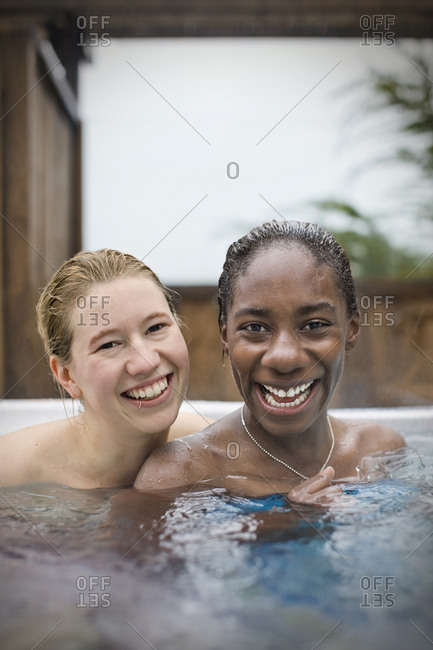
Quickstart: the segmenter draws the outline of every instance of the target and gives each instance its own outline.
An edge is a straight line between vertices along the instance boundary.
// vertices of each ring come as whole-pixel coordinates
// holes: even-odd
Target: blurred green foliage
[[[400,147],[397,151],[397,156],[401,161],[413,164],[431,180],[433,169],[433,64],[419,55],[410,60],[418,77],[412,81],[405,82],[390,75],[374,74],[374,91],[382,100],[382,107],[394,107],[400,114],[403,132],[415,136],[422,136],[413,147]],[[433,206],[430,206],[430,218],[433,219]]]
[[[344,214],[350,218],[362,221],[366,227],[366,232],[362,233],[354,229],[339,230],[328,228],[346,251],[350,259],[354,275],[359,278],[374,277],[383,277],[406,278],[411,277],[418,279],[433,278],[433,253],[429,256],[408,252],[391,244],[389,240],[376,229],[372,218],[358,213],[353,206],[347,204],[330,201],[317,201],[312,204],[323,211]]]
[[[375,226],[380,216],[363,214],[354,206],[335,198],[314,201],[313,205],[323,213],[345,216],[349,226],[342,229],[329,228],[348,253],[356,277],[394,277],[420,279],[433,277],[433,63],[421,54],[410,59],[414,71],[409,81],[389,74],[372,72],[369,83],[373,90],[373,103],[368,107],[364,107],[368,112],[376,111],[378,115],[386,118],[391,129],[398,129],[396,150],[389,155],[388,162],[398,161],[415,169],[421,183],[414,188],[411,198],[411,223],[422,222],[431,233],[430,251],[424,254],[394,246]],[[382,157],[380,164],[385,163]]]

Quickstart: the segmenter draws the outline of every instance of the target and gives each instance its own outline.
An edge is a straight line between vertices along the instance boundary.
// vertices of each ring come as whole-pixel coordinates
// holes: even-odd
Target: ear
[[[348,352],[352,351],[356,346],[359,338],[360,332],[360,313],[358,312],[352,316],[349,322],[347,329],[345,349]]]
[[[223,350],[225,354],[229,357],[229,349],[227,339],[227,325],[223,322],[220,326],[220,336],[223,347]]]
[[[68,367],[63,364],[56,356],[51,356],[49,361],[51,370],[59,384],[64,388],[73,399],[80,399],[82,396],[82,392],[78,385],[73,378]]]

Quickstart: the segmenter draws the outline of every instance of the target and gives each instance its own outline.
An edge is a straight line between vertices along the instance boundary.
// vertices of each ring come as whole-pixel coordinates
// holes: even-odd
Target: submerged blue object
[[[343,488],[342,491],[345,494],[351,495],[355,495],[359,493],[359,492],[358,488]]]

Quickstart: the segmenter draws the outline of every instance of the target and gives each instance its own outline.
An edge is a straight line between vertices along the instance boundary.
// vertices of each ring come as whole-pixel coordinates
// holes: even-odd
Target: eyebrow
[[[109,336],[114,336],[120,331],[117,329],[101,329],[96,335],[91,338],[88,344],[90,348],[91,347],[98,342],[98,341],[106,336],[111,337]]]
[[[244,307],[234,313],[234,318],[237,318],[245,316],[253,316],[265,318],[270,316],[271,312],[266,309],[250,307]]]
[[[296,315],[303,316],[325,309],[331,311],[336,314],[337,310],[335,305],[325,300],[305,305],[296,310]],[[252,307],[244,307],[234,313],[234,318],[239,318],[245,316],[252,316],[264,318],[269,318],[272,312],[268,309]]]
[[[331,303],[327,301],[323,300],[315,303],[309,304],[301,307],[296,311],[300,315],[307,315],[314,312],[325,309],[331,311],[335,314],[337,311],[336,307]]]
[[[120,332],[120,328],[106,328],[102,325],[102,329],[90,339],[89,343],[89,347],[94,345],[101,339],[107,336],[107,337],[116,336]],[[145,317],[141,322],[144,325],[147,321],[151,321],[155,319],[161,318],[165,318],[170,315],[172,316],[171,312],[155,312]]]

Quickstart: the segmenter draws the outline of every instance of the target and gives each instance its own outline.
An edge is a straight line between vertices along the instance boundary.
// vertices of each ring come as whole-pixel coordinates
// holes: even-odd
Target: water
[[[420,649],[433,645],[432,595],[433,501],[433,448],[431,432],[421,432],[408,423],[406,437],[411,446],[406,453],[368,459],[362,466],[362,480],[351,486],[353,502],[348,507],[325,510],[311,507],[292,508],[278,495],[256,500],[237,496],[222,488],[201,486],[192,491],[169,491],[150,495],[128,490],[77,490],[50,484],[37,484],[1,489],[0,494],[1,619],[0,646],[6,650],[42,649],[83,650],[101,649],[212,650],[231,649],[266,650],[293,648],[297,650]]]

